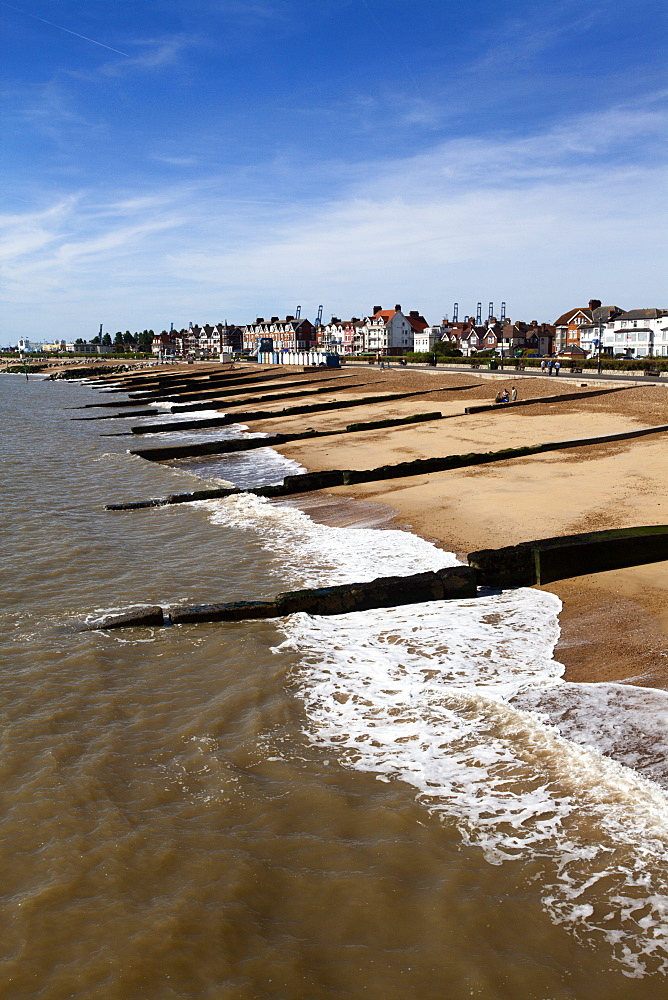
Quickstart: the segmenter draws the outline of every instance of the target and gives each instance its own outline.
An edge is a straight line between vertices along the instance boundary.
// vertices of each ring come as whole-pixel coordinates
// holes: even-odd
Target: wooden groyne
[[[214,388],[222,390],[226,387],[251,386],[259,382],[270,381],[275,381],[277,377],[275,372],[267,372],[265,370],[251,377],[247,372],[234,373],[227,376],[217,375],[198,380],[184,379],[177,383],[167,386],[158,386],[151,389],[132,392],[127,388],[113,390],[115,394],[119,392],[128,393],[131,397],[126,404],[121,404],[117,402],[88,404],[76,409],[83,409],[105,407],[117,405],[134,405],[159,401],[168,401],[170,397],[180,398],[189,392],[208,391]],[[298,381],[287,384],[297,385],[324,381],[324,377]],[[337,375],[328,377],[332,379],[354,377]],[[294,379],[300,378],[300,373],[294,373]]]
[[[158,415],[161,411],[154,409],[146,409],[142,410],[133,410],[126,412],[115,414],[106,414],[89,417],[74,417],[69,419],[75,421],[108,420],[113,419],[118,419],[133,418]]]
[[[649,525],[562,536],[525,542],[514,546],[476,551],[468,555],[469,564],[475,571],[479,585],[497,588],[542,585],[569,578],[660,561],[668,560],[668,525]]]
[[[469,406],[463,411],[468,415],[491,411],[501,411],[518,407],[557,402],[565,402],[604,395],[612,393],[621,392],[636,388],[636,386],[617,386],[610,388],[590,390],[586,392],[568,393],[524,399],[505,403],[498,403],[494,402]]]
[[[353,433],[443,419],[443,415],[438,411],[403,417],[351,424],[340,430],[324,431],[311,430],[298,433],[281,433],[264,437],[237,439],[225,439],[180,445],[143,449],[132,449],[129,453],[151,461],[162,461],[187,457],[218,454],[226,454],[289,443],[294,441],[336,436]],[[198,427],[204,428],[218,425],[218,419],[211,421],[182,421],[180,430]]]
[[[376,403],[391,403],[399,400],[428,395],[435,392],[443,392],[441,388],[436,389],[370,396],[363,396],[350,400],[338,400],[292,406],[277,410],[261,410],[239,411],[227,413],[222,417],[212,419],[224,421],[219,426],[235,423],[246,423],[263,420],[278,419],[283,417],[351,408]],[[140,425],[132,428],[133,433],[143,434],[163,432],[167,430],[184,430],[183,421]],[[209,426],[215,426],[212,421]]]
[[[648,525],[535,540],[497,549],[480,550],[469,554],[468,564],[406,576],[379,578],[373,581],[299,590],[280,594],[272,600],[183,605],[164,608],[153,605],[83,625],[85,631],[140,627],[280,618],[291,614],[334,615],[441,600],[458,600],[476,597],[479,587],[500,589],[547,584],[559,580],[668,559],[668,525]]]
[[[411,575],[380,578],[372,581],[281,593],[273,601],[254,601],[199,605],[177,606],[164,609],[158,606],[145,607],[83,626],[83,631],[169,624],[180,624],[276,618],[300,612],[317,615],[333,615],[384,607],[399,606],[433,600],[469,598],[476,595],[475,573],[469,566],[455,566],[436,571]]]
[[[586,438],[573,439],[483,453],[479,452],[415,460],[366,470],[329,470],[286,477],[282,484],[271,486],[241,489],[235,488],[219,488],[172,495],[165,498],[106,505],[107,510],[130,510],[222,498],[244,492],[267,497],[286,496],[326,488],[402,478],[452,470],[514,459],[547,452],[565,450],[632,439],[668,431],[668,425],[659,425],[651,427]]]
[[[668,525],[650,525],[536,540],[469,553],[467,565],[403,577],[388,577],[366,582],[289,592],[269,600],[171,606],[151,605],[85,625],[86,629],[108,629],[279,618],[294,613],[332,615],[429,601],[475,597],[479,589],[542,585],[572,577],[668,559]],[[269,498],[278,498],[341,486],[406,478],[511,460],[544,453],[623,441],[666,432],[666,424],[613,433],[492,451],[418,459],[366,469],[337,469],[287,476],[282,484],[244,489],[232,487],[206,489],[124,504],[107,504],[107,510],[130,510],[224,498],[247,493]],[[202,376],[153,386],[153,392],[136,395],[125,403],[93,404],[126,409],[122,416],[133,416],[132,407],[147,405],[140,415],[152,416],[151,401],[179,399],[178,411],[212,406],[210,400],[249,395],[257,381],[273,381],[261,395],[240,400],[242,406],[297,396],[308,397],[349,388],[350,375],[309,378],[276,384],[276,372],[249,373],[245,371],[207,379]],[[200,441],[182,445],[135,450],[130,453],[156,462],[199,455],[232,453],[300,440],[367,431],[430,420],[446,419],[439,411],[348,424],[344,429],[310,429],[251,438]],[[272,410],[245,409],[211,418],[160,422],[131,428],[134,433],[180,431],[344,409],[367,404],[391,404],[395,401],[447,391],[445,387],[404,392],[393,392],[320,402],[314,401]],[[627,386],[616,387],[523,400],[503,406],[491,403],[466,407],[465,413],[576,400],[626,390]],[[75,419],[110,419],[106,415]],[[466,390],[472,386],[447,387]],[[313,384],[328,381],[327,387]]]

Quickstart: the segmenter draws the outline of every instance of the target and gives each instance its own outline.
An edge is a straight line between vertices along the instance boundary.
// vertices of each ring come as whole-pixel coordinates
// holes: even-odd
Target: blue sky
[[[93,337],[102,322],[109,332],[223,321],[246,323],[257,315],[291,314],[300,303],[303,315],[364,316],[376,304],[417,308],[434,322],[460,304],[460,315],[505,299],[511,318],[549,320],[592,297],[628,308],[668,304],[666,274],[666,120],[668,7],[660,0],[245,0],[20,0],[0,5],[5,60],[2,84],[2,200],[0,224],[0,344],[15,343],[18,337]]]

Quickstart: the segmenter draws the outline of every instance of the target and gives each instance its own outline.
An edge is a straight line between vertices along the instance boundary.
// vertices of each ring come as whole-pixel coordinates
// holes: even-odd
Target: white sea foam
[[[167,402],[158,401],[154,402],[152,400],[147,406],[156,409],[160,409],[168,411],[170,418],[174,420],[203,419],[218,418],[224,415],[221,411],[215,409],[211,409],[192,411],[184,411],[170,412],[172,404]],[[137,422],[151,422],[155,420],[155,416],[148,416]]]
[[[616,683],[576,684],[568,683],[541,689],[531,688],[523,691],[513,700],[513,704],[522,709],[538,713],[543,720],[557,727],[562,736],[613,758],[668,789],[668,692]]]
[[[491,864],[521,859],[541,863],[531,871],[544,889],[543,904],[555,922],[564,924],[582,942],[603,938],[629,977],[668,971],[666,850],[668,846],[668,798],[656,785],[600,753],[563,737],[535,713],[519,709],[505,699],[537,699],[572,686],[559,683],[561,668],[552,658],[559,602],[552,595],[523,589],[465,601],[437,602],[331,617],[291,616],[283,625],[288,637],[282,647],[297,651],[301,662],[294,678],[308,710],[310,739],[351,766],[375,773],[384,780],[400,779],[414,786],[426,807],[457,828],[466,843],[478,846]]]
[[[323,586],[371,580],[378,577],[399,574],[404,575],[456,565],[456,557],[405,531],[329,527],[315,523],[303,512],[293,507],[285,506],[251,494],[245,494],[222,501],[202,502],[209,510],[212,523],[246,530],[254,534],[266,550],[275,553],[283,568],[282,573],[287,585],[295,587]]]
[[[219,455],[203,456],[172,460],[171,464],[178,468],[188,468],[194,473],[205,478],[228,482],[241,489],[267,485],[276,485],[282,483],[287,476],[301,473],[306,470],[296,462],[281,455],[272,449],[263,447],[249,451],[232,452]]]
[[[311,740],[350,766],[375,773],[379,779],[410,782],[427,808],[458,829],[465,843],[480,847],[489,863],[531,861],[532,877],[541,885],[546,912],[584,943],[603,940],[628,977],[668,972],[668,880],[665,861],[668,844],[668,798],[656,782],[665,779],[667,694],[615,684],[581,685],[561,682],[563,667],[552,658],[559,631],[560,600],[551,594],[524,588],[467,600],[435,602],[328,617],[293,615],[284,621],[285,641],[280,648],[295,650],[300,660],[293,680],[306,705]],[[279,561],[286,586],[324,586],[456,565],[456,557],[405,531],[326,527],[315,523],[302,511],[252,495],[205,503],[213,522],[252,532]]]

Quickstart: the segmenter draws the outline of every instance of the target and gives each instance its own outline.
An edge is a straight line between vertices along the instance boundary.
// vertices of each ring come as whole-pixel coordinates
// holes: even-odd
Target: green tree
[[[114,338],[114,344],[120,347],[124,346],[123,345],[123,335],[121,331],[117,331]]]
[[[105,333],[102,339],[102,344],[106,346],[110,346],[112,345],[112,341],[111,337],[109,333]]]
[[[461,357],[463,352],[448,341],[437,341],[434,347],[434,353],[448,357]]]

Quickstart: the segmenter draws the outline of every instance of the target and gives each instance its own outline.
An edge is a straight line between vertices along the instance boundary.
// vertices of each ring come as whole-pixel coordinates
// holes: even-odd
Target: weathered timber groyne
[[[443,415],[438,411],[404,417],[351,424],[340,430],[326,431],[311,430],[298,433],[285,433],[253,438],[237,439],[226,439],[148,449],[132,449],[128,453],[152,461],[163,461],[171,459],[217,454],[226,454],[289,443],[293,441],[334,436],[422,422],[443,419]],[[204,421],[181,421],[182,429],[215,426],[217,422],[215,418],[211,423]]]
[[[253,379],[246,378],[237,380],[232,384],[227,382],[222,389],[220,383],[208,384],[192,391],[182,391],[164,394],[163,399],[179,406],[182,399],[184,403],[208,396],[212,399],[214,391],[220,392],[221,398],[250,392],[256,383],[265,382],[275,382],[266,388],[274,390],[291,388],[295,389],[304,387],[306,391],[311,387],[318,386],[325,382],[330,383],[349,383],[354,376],[348,375],[339,375],[327,377],[316,377],[304,378],[296,373],[290,381],[276,382],[277,375],[272,379],[266,377]],[[333,386],[327,387],[333,390]]]
[[[83,631],[169,624],[179,624],[275,618],[301,612],[317,615],[335,615],[377,608],[399,606],[433,600],[456,599],[476,597],[475,573],[469,566],[457,566],[406,576],[396,576],[376,579],[372,581],[282,593],[272,601],[255,601],[171,607],[166,609],[156,606],[147,607],[83,626]]]
[[[652,427],[587,438],[582,438],[500,450],[495,452],[452,455],[439,458],[418,459],[408,462],[384,466],[369,470],[329,470],[286,477],[283,484],[245,489],[227,488],[194,491],[190,493],[170,495],[166,498],[106,505],[106,510],[128,510],[222,498],[243,492],[270,497],[284,496],[337,486],[411,477],[428,473],[445,471],[525,457],[530,455],[615,442],[661,433],[668,431],[668,425],[658,425]]]
[[[386,394],[374,396],[364,396],[351,400],[337,400],[329,402],[305,404],[297,406],[292,406],[277,410],[263,410],[239,411],[227,413],[219,419],[224,422],[218,426],[236,423],[246,423],[262,420],[278,419],[282,417],[350,408],[376,403],[390,403],[400,400],[444,391],[438,387],[437,389],[415,391],[404,393]],[[164,432],[170,430],[184,430],[184,422],[167,421],[159,423],[141,425],[131,428],[133,433],[142,434]],[[220,418],[211,418],[216,421]]]
[[[275,387],[270,387],[272,391],[264,393],[258,396],[250,396],[238,402],[229,399],[235,395],[242,395],[241,391],[228,391],[224,395],[203,393],[195,397],[195,401],[182,403],[174,402],[170,408],[172,413],[182,413],[204,408],[210,408],[211,404],[223,406],[249,405],[299,397],[307,398],[327,393],[332,394],[350,389],[351,385],[339,385],[320,387],[292,388],[288,391],[275,391]],[[374,383],[358,383],[355,388],[362,387]]]
[[[159,415],[160,411],[156,409],[145,409],[143,410],[134,410],[117,414],[107,414],[88,417],[75,417],[70,419],[74,421],[82,421],[120,419]]]
[[[637,387],[633,386],[616,386],[611,388],[598,389],[590,390],[586,392],[566,393],[548,396],[542,396],[529,399],[517,400],[513,402],[501,403],[494,402],[483,404],[478,404],[466,407],[464,412],[468,415],[489,411],[501,411],[518,407],[557,402],[564,402],[599,396],[617,392],[621,392]]]
[[[482,550],[468,554],[469,565],[410,575],[381,578],[372,581],[301,590],[279,594],[274,600],[252,601],[173,606],[164,609],[158,605],[144,607],[82,626],[84,631],[138,627],[277,618],[296,613],[316,615],[333,615],[440,600],[476,597],[478,587],[505,588],[541,585],[568,578],[668,559],[668,525],[648,525],[535,540],[497,549]]]
[[[554,537],[526,542],[504,548],[482,550],[468,554],[469,565],[475,570],[479,585],[499,588],[522,586],[542,585],[568,578],[637,565],[668,560],[668,525],[649,525]]]
[[[115,402],[90,404],[75,408],[80,409],[107,407],[118,405],[138,405],[143,403],[147,404],[158,401],[168,401],[172,395],[177,398],[190,392],[210,391],[213,387],[222,389],[229,386],[235,388],[241,385],[251,386],[258,382],[273,381],[277,378],[276,373],[263,371],[250,377],[246,371],[227,376],[219,375],[195,380],[189,379],[182,379],[179,383],[168,386],[155,388],[151,391],[140,391],[131,393],[127,388],[113,390],[114,394],[118,392],[124,392],[130,394],[132,398],[124,403]],[[296,385],[318,383],[325,378],[314,378],[307,380],[303,379],[289,383]],[[331,379],[342,378],[350,378],[354,376],[332,376]],[[299,379],[299,373],[295,373],[295,379]]]

